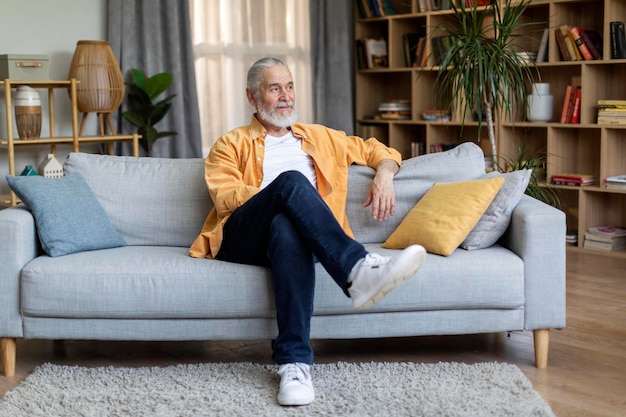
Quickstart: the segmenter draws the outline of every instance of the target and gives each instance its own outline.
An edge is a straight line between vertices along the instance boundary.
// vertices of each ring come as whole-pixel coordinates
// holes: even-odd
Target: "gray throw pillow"
[[[485,248],[494,245],[504,233],[509,225],[512,213],[525,191],[530,180],[531,170],[525,169],[503,174],[496,172],[485,174],[482,178],[488,178],[500,175],[504,177],[505,181],[503,185],[477,224],[459,247],[469,250]]]
[[[112,225],[104,210],[92,192],[88,184],[80,174],[74,173],[55,179],[46,178],[41,176],[6,176],[9,186],[22,201],[31,211],[34,216],[40,241],[43,249],[49,256],[54,257],[84,251],[124,246],[126,242]]]

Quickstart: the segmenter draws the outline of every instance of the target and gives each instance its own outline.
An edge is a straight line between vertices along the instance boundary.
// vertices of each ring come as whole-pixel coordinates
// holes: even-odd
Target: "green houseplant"
[[[517,109],[527,109],[527,85],[540,75],[533,63],[529,63],[521,53],[520,41],[529,36],[525,26],[539,25],[539,22],[524,22],[522,16],[532,0],[497,0],[484,7],[479,7],[477,0],[472,7],[464,8],[464,1],[454,0],[450,4],[453,13],[447,23],[434,29],[437,33],[449,37],[449,48],[439,64],[435,82],[435,101],[439,108],[457,108],[461,116],[461,124],[469,115],[476,114],[479,132],[486,121],[494,166],[497,167],[498,155],[496,144],[494,121],[494,115],[504,115],[514,121]]]
[[[546,161],[546,156],[543,150],[531,154],[527,153],[526,144],[517,145],[517,155],[513,158],[500,158],[501,162],[497,166],[498,170],[502,172],[507,172],[526,169],[532,170],[529,182],[525,192],[528,195],[557,208],[561,208],[561,202],[559,189],[549,182],[542,183],[539,179],[545,177]]]
[[[122,116],[129,122],[137,127],[137,133],[141,135],[139,142],[142,147],[150,157],[154,143],[161,137],[177,135],[177,132],[171,131],[165,131],[159,132],[154,126],[161,121],[170,109],[172,104],[171,101],[176,96],[175,94],[169,95],[160,100],[156,101],[157,98],[168,89],[172,82],[172,74],[168,73],[159,73],[149,77],[142,71],[138,69],[132,69],[128,72],[129,80],[125,83],[128,89],[127,100],[128,110],[122,113]]]

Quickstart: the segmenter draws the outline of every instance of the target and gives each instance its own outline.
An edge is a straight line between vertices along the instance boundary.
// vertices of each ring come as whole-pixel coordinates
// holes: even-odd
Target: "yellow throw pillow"
[[[402,249],[412,244],[420,244],[429,252],[446,256],[450,255],[463,241],[479,220],[504,183],[504,178],[500,177],[451,183],[435,183],[431,189],[420,199],[382,246],[391,249]]]

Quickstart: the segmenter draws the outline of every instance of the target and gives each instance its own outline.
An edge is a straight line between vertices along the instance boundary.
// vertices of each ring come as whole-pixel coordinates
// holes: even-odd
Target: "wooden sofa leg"
[[[534,339],[535,359],[536,367],[542,369],[547,367],[548,359],[549,337],[549,329],[537,329],[533,331],[534,335]]]
[[[16,338],[1,337],[0,340],[0,355],[2,363],[4,376],[8,377],[12,377],[15,373],[16,359]]]

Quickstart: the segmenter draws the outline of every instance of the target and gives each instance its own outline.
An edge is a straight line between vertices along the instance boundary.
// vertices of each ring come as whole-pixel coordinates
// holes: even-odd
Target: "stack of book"
[[[573,229],[571,230],[567,230],[566,235],[566,244],[572,246],[576,246],[578,242],[578,231]]]
[[[611,189],[626,190],[626,174],[622,174],[624,175],[611,176],[606,178],[605,181],[605,187],[609,189]]]
[[[581,186],[589,185],[595,183],[595,177],[591,174],[569,173],[562,173],[558,174],[551,175],[551,180],[552,184],[558,185]]]
[[[422,116],[425,121],[435,122],[451,122],[451,115],[450,111],[441,109],[427,109],[422,112]]]
[[[589,248],[610,251],[620,250],[626,248],[626,229],[620,227],[610,226],[597,226],[595,227],[590,227],[585,233],[584,247]]]
[[[379,118],[383,119],[394,120],[407,120],[411,118],[411,105],[409,100],[403,100],[399,99],[397,100],[386,100],[380,102],[378,108],[379,114]]]
[[[599,32],[597,31],[576,26],[562,25],[555,29],[555,36],[562,61],[569,61],[592,60],[602,59],[603,49],[603,41]]]
[[[626,124],[626,100],[598,100],[598,115],[597,120],[598,124]]]

